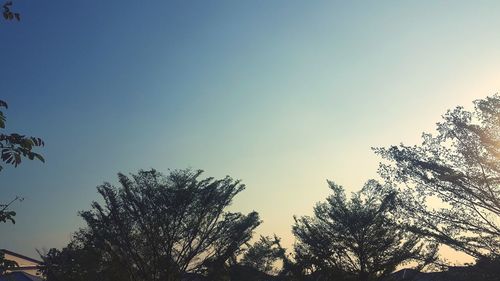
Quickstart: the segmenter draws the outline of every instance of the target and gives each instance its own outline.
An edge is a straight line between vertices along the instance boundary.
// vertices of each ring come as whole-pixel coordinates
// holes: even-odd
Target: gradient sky
[[[25,162],[17,169],[8,167],[0,173],[0,199],[4,202],[18,194],[26,198],[12,207],[18,212],[16,225],[4,224],[0,227],[0,247],[35,256],[35,248],[62,247],[82,222],[76,211],[88,209],[91,201],[98,198],[95,187],[104,181],[116,182],[116,172],[128,173],[153,167],[161,171],[188,167],[204,169],[207,176],[231,176],[242,180],[247,186],[230,209],[246,212],[257,209],[264,221],[258,233],[283,236],[285,246],[292,244],[291,227],[293,215],[311,214],[313,205],[329,195],[326,179],[334,180],[351,191],[358,190],[367,179],[375,177],[379,159],[369,147],[417,143],[422,131],[431,131],[446,109],[459,105],[470,105],[472,100],[497,92],[500,87],[500,6],[498,1],[338,1],[123,1],[38,1],[18,0],[13,8],[22,14],[22,22],[0,22],[1,98],[11,105],[6,112],[8,132],[19,132],[44,138],[47,146],[41,151],[48,162]]]

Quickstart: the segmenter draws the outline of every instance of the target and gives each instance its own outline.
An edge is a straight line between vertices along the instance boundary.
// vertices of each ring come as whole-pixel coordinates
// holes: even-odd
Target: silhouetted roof
[[[449,267],[448,271],[436,272],[420,272],[416,270],[410,269],[403,269],[394,273],[389,276],[387,280],[402,280],[423,281],[477,281],[471,279],[467,274],[467,270],[471,268],[457,266],[459,267]]]
[[[42,262],[33,258],[28,257],[21,254],[4,249],[0,249],[0,252],[4,252],[2,253],[7,254],[20,258],[36,263],[42,263]]]
[[[0,281],[43,281],[43,279],[39,277],[28,274],[24,272],[11,272],[13,273],[8,273],[1,276],[0,277]]]

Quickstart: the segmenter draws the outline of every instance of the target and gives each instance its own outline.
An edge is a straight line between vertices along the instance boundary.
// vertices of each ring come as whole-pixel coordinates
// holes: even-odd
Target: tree
[[[63,281],[67,280],[74,281],[84,281],[91,280],[112,281],[131,280],[127,272],[117,260],[109,256],[104,249],[87,229],[82,229],[74,234],[69,244],[60,250],[54,248],[43,254],[40,253],[45,264],[41,267],[41,271],[46,280],[59,281]]]
[[[30,137],[14,133],[10,134],[5,134],[0,131],[0,158],[2,162],[13,165],[16,167],[21,163],[22,157],[26,157],[31,160],[36,158],[44,162],[44,158],[39,154],[32,151],[33,148],[39,146],[43,146],[44,144],[40,138]],[[14,217],[17,213],[8,208],[16,201],[22,201],[22,198],[17,197],[6,204],[0,204],[0,223],[10,222],[15,223]],[[18,265],[14,262],[10,261],[4,259],[4,255],[0,253],[0,276],[9,268]],[[3,108],[7,109],[8,106],[6,102],[0,100],[0,129],[5,129],[5,124],[6,120],[5,116],[1,110]],[[6,12],[9,12],[8,7],[12,4],[8,2],[4,6],[4,18]],[[0,171],[4,168],[0,165]]]
[[[20,197],[16,197],[8,203],[6,204],[0,204],[0,223],[5,223],[9,221],[15,224],[14,216],[16,215],[16,212],[9,209],[9,208],[14,202],[19,201],[23,201],[24,199]]]
[[[398,214],[397,194],[389,185],[384,186],[373,180],[369,180],[360,191],[354,194],[348,200],[343,188],[332,182],[328,182],[333,194],[328,197],[326,202],[318,203],[314,209],[314,217],[307,217],[295,218],[293,232],[299,242],[295,245],[296,259],[305,266],[333,279],[343,278],[363,281],[374,280],[383,280],[399,266],[412,261],[417,262],[421,268],[433,260],[436,252],[436,246],[425,248],[419,235],[409,233],[397,225],[401,219]]]
[[[16,215],[15,211],[9,210],[9,208],[14,202],[23,200],[23,198],[17,197],[16,197],[8,203],[6,204],[0,204],[0,223],[6,223],[10,221],[11,223],[15,223],[14,216]],[[6,273],[7,270],[17,267],[19,265],[14,261],[6,260],[5,257],[4,253],[0,250],[0,276],[1,276]]]
[[[39,154],[32,151],[36,147],[43,146],[44,144],[43,140],[39,138],[35,137],[28,137],[16,133],[6,134],[0,132],[0,150],[1,154],[0,158],[4,163],[12,165],[16,167],[21,163],[23,156],[31,160],[37,159],[44,162],[44,158]],[[5,116],[1,110],[2,107],[6,109],[8,108],[8,104],[0,99],[0,129],[5,129],[5,123],[6,119]],[[0,171],[4,168],[0,164]]]
[[[260,223],[257,213],[254,212],[244,218],[238,218],[237,222],[230,224],[226,233],[220,233],[221,237],[217,241],[214,248],[216,249],[215,254],[208,258],[202,263],[199,271],[204,273],[210,281],[217,281],[230,280],[230,268],[236,264],[237,256],[243,251],[242,246],[250,240],[256,226]]]
[[[281,247],[280,242],[280,238],[275,235],[273,238],[266,236],[261,236],[259,240],[252,245],[248,247],[241,260],[242,265],[251,267],[268,274],[273,274],[275,265],[278,260],[282,258],[285,254],[285,249]]]
[[[54,250],[44,257],[48,265],[47,272],[48,280],[70,280],[64,273],[75,269],[81,278],[73,280],[91,280],[92,276],[87,274],[98,274],[99,280],[128,280],[132,281],[179,280],[185,272],[195,272],[207,267],[208,260],[218,264],[226,262],[251,236],[253,231],[260,223],[257,212],[253,212],[246,215],[224,211],[236,195],[244,189],[245,186],[229,177],[217,180],[212,178],[198,179],[203,171],[179,170],[173,171],[167,176],[153,170],[139,172],[129,177],[119,173],[119,188],[107,183],[97,187],[104,203],[93,202],[91,210],[80,213],[87,225],[68,247],[58,252]],[[81,260],[91,260],[90,264],[65,263],[61,264],[59,258],[65,254],[84,253],[88,256],[96,257],[97,261],[87,258]]]
[[[477,258],[490,257],[497,260],[500,256],[500,95],[496,95],[475,101],[474,111],[468,111],[461,107],[450,110],[443,116],[443,120],[437,124],[437,135],[423,134],[423,143],[415,147],[402,145],[375,149],[376,152],[390,163],[381,164],[380,172],[387,180],[401,184],[406,198],[405,207],[408,217],[413,219],[408,226],[412,231],[431,237],[439,242]],[[441,204],[430,204],[434,198],[440,200]]]
[[[11,9],[12,5],[13,5],[12,1],[8,1],[4,3],[3,7],[3,11],[2,13],[5,20],[12,20],[17,19],[15,20],[20,21],[20,14],[16,12],[12,12]]]

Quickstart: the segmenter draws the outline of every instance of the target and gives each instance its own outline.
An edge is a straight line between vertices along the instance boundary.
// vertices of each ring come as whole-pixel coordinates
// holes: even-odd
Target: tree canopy
[[[275,264],[278,260],[283,258],[285,255],[285,249],[281,246],[280,242],[280,238],[275,235],[272,238],[267,236],[261,236],[260,239],[250,246],[248,248],[243,255],[241,262],[242,265],[251,267],[268,274],[272,274],[275,273]]]
[[[307,267],[312,271],[316,271],[328,278],[354,278],[361,281],[376,280],[381,280],[386,277],[400,265],[413,261],[418,263],[422,267],[435,258],[436,246],[426,249],[422,242],[422,237],[408,232],[398,226],[399,220],[396,193],[391,187],[382,185],[371,179],[364,186],[361,191],[354,193],[349,200],[342,187],[330,181],[329,186],[333,193],[328,197],[326,202],[318,203],[314,209],[314,217],[307,217],[295,218],[293,232],[298,241],[295,247],[295,257],[298,262]]]
[[[13,2],[12,1],[8,1],[3,4],[3,9],[2,14],[5,20],[14,20],[20,21],[20,14],[16,12],[13,12],[12,9]]]
[[[381,165],[380,172],[388,181],[402,184],[408,223],[411,230],[433,238],[439,242],[478,258],[483,257],[500,258],[500,95],[496,95],[475,101],[473,111],[468,111],[461,106],[449,111],[437,125],[437,134],[423,134],[423,141],[421,145],[409,146],[401,145],[375,149],[377,153],[390,162]],[[431,198],[439,198],[441,205],[429,203]]]
[[[129,280],[134,281],[179,280],[185,272],[197,272],[224,263],[236,253],[244,243],[250,239],[254,229],[261,223],[256,212],[245,214],[224,211],[230,205],[234,197],[244,189],[244,185],[228,177],[221,179],[206,178],[198,179],[203,171],[179,170],[173,171],[167,176],[153,170],[139,172],[130,177],[123,174],[118,175],[120,185],[116,187],[107,182],[97,187],[98,191],[102,198],[103,203],[94,202],[91,209],[80,213],[87,225],[73,239],[72,243],[62,251],[52,250],[45,256],[48,280],[64,280],[65,272],[78,272],[81,280],[92,277],[87,274],[98,274],[100,280]],[[84,253],[83,260],[91,262],[86,264],[83,272],[73,263],[64,262],[64,256],[70,256]]]
[[[43,146],[44,142],[40,138],[32,137],[28,137],[15,133],[7,134],[2,132],[6,126],[6,118],[1,108],[7,109],[9,105],[4,101],[0,100],[0,172],[2,171],[3,167],[1,163],[9,164],[17,167],[22,162],[22,158],[25,157],[31,160],[37,159],[43,162],[45,161],[41,154],[33,152],[34,147]],[[16,197],[8,203],[4,204],[0,204],[0,223],[10,222],[15,223],[14,218],[17,213],[9,208],[13,202],[24,200],[20,197]],[[10,267],[16,266],[15,262],[5,260],[3,254],[0,254],[0,275]],[[4,6],[4,17],[10,19],[10,14],[5,13],[11,13],[9,8],[12,3],[8,2]],[[20,16],[16,14],[17,19]]]

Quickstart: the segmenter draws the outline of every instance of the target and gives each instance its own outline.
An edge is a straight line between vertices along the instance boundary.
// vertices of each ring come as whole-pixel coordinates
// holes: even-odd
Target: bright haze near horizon
[[[245,212],[257,210],[264,222],[258,229],[257,234],[282,236],[284,246],[291,247],[293,215],[310,215],[315,202],[324,200],[329,193],[326,178],[344,186],[349,192],[358,190],[367,179],[376,178],[379,159],[370,148],[401,143],[418,144],[423,131],[431,132],[443,113],[458,105],[471,106],[473,100],[495,93],[500,87],[500,3],[492,1],[472,2],[421,1],[415,2],[367,1],[49,1],[14,1],[13,9],[21,14],[21,22],[1,22],[1,99],[8,102],[6,132],[18,132],[43,138],[47,146],[40,150],[47,162],[24,161],[18,168],[6,167],[0,174],[0,198],[3,203],[19,194],[26,199],[13,205],[18,223],[0,225],[0,247],[36,257],[36,250],[63,246],[82,223],[76,212],[90,208],[91,201],[99,199],[95,187],[105,181],[116,182],[116,174],[152,168],[162,171],[188,167],[205,170],[205,176],[221,177],[228,175],[240,180],[248,186],[236,199],[230,209]],[[462,256],[447,252],[447,259],[462,262]]]

